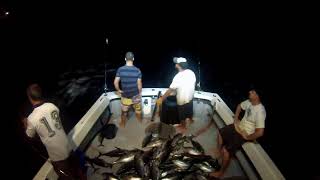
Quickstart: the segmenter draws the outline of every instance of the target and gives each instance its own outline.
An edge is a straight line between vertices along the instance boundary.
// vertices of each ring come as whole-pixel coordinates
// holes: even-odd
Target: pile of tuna
[[[144,139],[142,143],[142,148],[145,150],[138,149],[128,150],[117,148],[116,149],[106,153],[102,153],[95,159],[96,163],[91,159],[86,159],[90,162],[106,167],[111,167],[115,165],[119,165],[115,173],[102,173],[107,179],[114,180],[119,179],[128,180],[141,179],[146,180],[150,179],[155,180],[174,180],[183,179],[187,180],[196,179],[208,179],[208,174],[221,168],[220,167],[216,159],[214,159],[210,156],[204,154],[204,149],[199,143],[193,140],[194,136],[184,136],[181,134],[177,134],[172,138],[165,139],[157,137],[157,134],[148,134]],[[118,159],[110,163],[108,163],[98,157],[102,156],[118,157]]]

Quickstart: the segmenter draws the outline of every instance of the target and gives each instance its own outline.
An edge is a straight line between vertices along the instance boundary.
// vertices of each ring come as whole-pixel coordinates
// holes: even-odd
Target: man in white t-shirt
[[[234,118],[234,124],[229,125],[225,127],[220,130],[220,134],[218,134],[218,147],[222,156],[222,165],[220,170],[212,173],[209,175],[216,177],[221,177],[225,171],[229,164],[231,156],[234,156],[235,152],[241,148],[242,144],[247,141],[251,141],[255,140],[260,137],[263,136],[264,132],[265,124],[266,112],[264,107],[261,103],[260,99],[260,95],[257,90],[253,90],[249,91],[249,99],[240,103],[237,107]],[[245,113],[241,121],[239,119],[239,115],[243,109]]]
[[[33,106],[33,110],[31,114],[24,120],[24,124],[26,129],[26,134],[31,138],[38,134],[42,142],[45,146],[47,150],[49,157],[54,168],[58,175],[63,179],[83,179],[79,164],[77,164],[77,160],[72,152],[72,148],[67,136],[63,128],[60,120],[59,109],[55,105],[51,103],[45,102],[42,96],[42,90],[37,84],[33,84],[28,87],[27,91],[27,95],[29,100]]]
[[[173,93],[175,92],[176,94],[177,103],[178,107],[178,114],[180,122],[180,123],[177,128],[177,130],[183,133],[186,131],[186,122],[192,122],[193,110],[193,98],[195,89],[196,77],[193,71],[189,69],[188,68],[188,64],[186,59],[182,57],[178,57],[180,58],[174,58],[173,60],[175,64],[176,69],[179,71],[175,76],[169,88],[166,92],[161,98],[162,102],[164,100]]]

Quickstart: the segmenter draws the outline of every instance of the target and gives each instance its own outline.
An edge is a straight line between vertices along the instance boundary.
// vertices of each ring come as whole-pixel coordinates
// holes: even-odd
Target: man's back
[[[62,126],[60,119],[59,110],[54,104],[50,103],[46,103],[34,108],[33,112],[29,115],[28,120],[28,127],[26,132],[28,136],[33,137],[37,133],[40,137],[48,152],[50,159],[54,161],[58,161],[66,159],[69,155],[72,149],[67,136]]]
[[[139,79],[141,79],[142,75],[140,69],[134,66],[123,66],[119,68],[117,72],[116,77],[120,77],[121,84],[123,93],[122,94],[123,97],[130,98],[134,96],[139,94],[138,86],[137,81]]]
[[[174,78],[172,83],[170,86],[170,88],[176,89],[177,93],[177,103],[180,105],[186,104],[186,103],[190,102],[193,98],[195,88],[196,78],[194,72],[189,69],[187,69],[183,71],[178,73]]]

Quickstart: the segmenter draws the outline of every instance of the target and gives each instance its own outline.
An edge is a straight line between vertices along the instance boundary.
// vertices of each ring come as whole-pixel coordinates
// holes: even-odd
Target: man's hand
[[[26,130],[27,129],[28,121],[27,123],[28,119],[27,118],[23,118],[22,120],[23,126]]]
[[[240,123],[235,122],[234,124],[235,128],[236,131],[246,140],[248,140],[248,136],[247,132],[239,127]]]
[[[115,93],[120,96],[122,96],[120,95],[124,92],[121,90],[119,90]]]
[[[235,120],[234,122],[234,126],[236,131],[241,134],[241,130],[239,126],[240,124],[240,122]]]
[[[246,131],[242,130],[240,134],[241,134],[242,137],[246,140],[248,140],[248,133]]]
[[[162,105],[163,99],[162,97],[159,97],[156,102],[156,103],[158,106]]]
[[[195,133],[194,134],[195,137],[197,137],[202,134],[207,130],[205,129],[201,129]]]
[[[234,123],[237,124],[235,123],[239,124],[240,122],[240,121],[237,116],[234,116]]]

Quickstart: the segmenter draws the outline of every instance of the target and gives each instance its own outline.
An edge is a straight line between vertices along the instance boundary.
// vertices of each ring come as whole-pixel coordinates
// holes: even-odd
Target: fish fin
[[[98,158],[102,156],[102,153],[100,151],[99,154],[97,157]]]
[[[92,168],[95,170],[92,172],[96,173],[96,171],[97,171],[101,168]]]
[[[111,163],[107,163],[108,167],[112,168],[113,166],[113,164]]]

